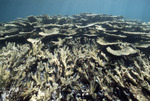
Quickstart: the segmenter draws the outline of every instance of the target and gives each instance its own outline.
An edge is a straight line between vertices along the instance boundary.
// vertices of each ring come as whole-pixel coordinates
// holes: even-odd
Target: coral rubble
[[[82,13],[84,14],[74,15],[71,17],[41,15],[43,16],[30,16],[26,18],[5,23],[1,23],[0,28],[0,95],[0,100],[5,101],[81,101],[131,101],[150,101],[150,29],[149,24],[138,21],[125,19],[121,16],[116,16],[100,14],[94,14]]]

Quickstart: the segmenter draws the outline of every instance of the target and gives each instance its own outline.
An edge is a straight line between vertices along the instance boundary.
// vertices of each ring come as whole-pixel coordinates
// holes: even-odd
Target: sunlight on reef
[[[87,101],[110,101],[114,100],[137,101],[150,101],[150,28],[148,24],[136,21],[125,19],[121,16],[117,16],[94,14],[88,14],[84,13],[79,15],[73,15],[72,17],[50,16],[46,15],[38,16],[30,16],[24,19],[19,19],[6,23],[2,23],[0,26],[0,46],[2,46],[0,50],[0,93],[1,95],[0,100],[5,101],[50,101],[48,100],[57,101]]]

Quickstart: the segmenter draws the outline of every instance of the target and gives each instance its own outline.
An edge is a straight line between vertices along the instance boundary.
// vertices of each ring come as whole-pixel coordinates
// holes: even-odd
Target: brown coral
[[[26,19],[22,19],[11,22],[5,23],[0,27],[0,46],[2,46],[0,50],[0,92],[2,101],[8,100],[10,101],[15,100],[22,101],[28,100],[32,101],[39,100],[47,101],[52,100],[73,100],[77,101],[86,100],[128,100],[141,100],[146,101],[150,100],[150,61],[149,63],[150,58],[149,51],[150,37],[149,35],[150,31],[149,27],[142,23],[134,21],[129,21],[120,16],[89,14],[83,13],[85,14],[75,15],[72,17],[50,16],[46,15],[42,16],[31,16]]]

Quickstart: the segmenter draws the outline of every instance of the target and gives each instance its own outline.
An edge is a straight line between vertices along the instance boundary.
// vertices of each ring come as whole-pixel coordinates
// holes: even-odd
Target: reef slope
[[[3,101],[79,101],[83,100],[94,101],[150,101],[150,28],[150,24],[134,20],[130,20],[126,19],[121,16],[116,16],[100,14],[92,14],[84,13],[82,14],[64,17],[62,16],[50,16],[46,15],[38,16],[30,16],[26,18],[0,24],[0,99]]]

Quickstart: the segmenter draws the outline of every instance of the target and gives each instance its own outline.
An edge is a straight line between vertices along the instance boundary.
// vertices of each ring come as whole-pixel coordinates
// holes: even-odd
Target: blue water
[[[41,15],[45,14],[52,15],[72,15],[82,13],[91,13],[106,14],[119,15],[124,16],[131,19],[139,19],[146,22],[150,21],[150,0],[0,0],[0,22],[5,22],[9,21],[14,20],[17,18],[23,18],[30,15]]]

